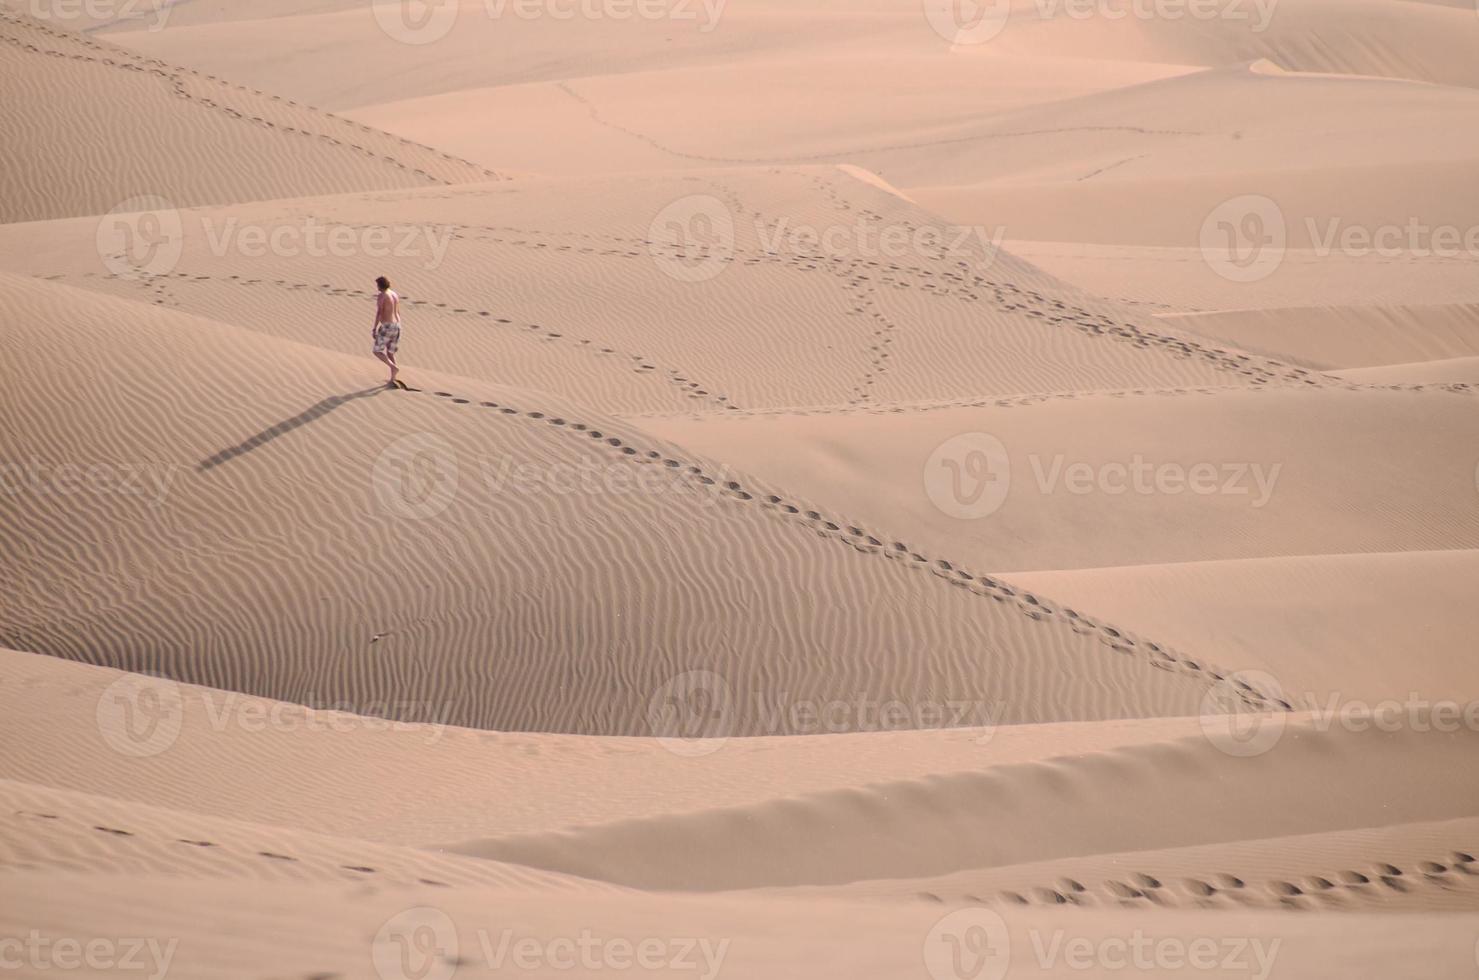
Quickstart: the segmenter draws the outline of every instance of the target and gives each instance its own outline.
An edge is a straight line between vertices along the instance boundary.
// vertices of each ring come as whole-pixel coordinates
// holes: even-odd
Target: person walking
[[[389,367],[390,373],[388,386],[405,388],[405,383],[398,381],[398,366],[396,358],[401,332],[399,309],[399,296],[391,287],[390,281],[384,275],[375,279],[378,291],[372,335],[374,355]]]

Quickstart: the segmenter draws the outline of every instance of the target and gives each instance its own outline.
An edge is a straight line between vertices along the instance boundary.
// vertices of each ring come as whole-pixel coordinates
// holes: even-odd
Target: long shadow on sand
[[[271,441],[296,429],[319,419],[346,403],[361,398],[370,397],[390,389],[381,384],[373,387],[346,394],[327,397],[299,414],[278,423],[252,436],[239,444],[222,450],[197,464],[197,472],[203,472],[214,468],[252,451]]]

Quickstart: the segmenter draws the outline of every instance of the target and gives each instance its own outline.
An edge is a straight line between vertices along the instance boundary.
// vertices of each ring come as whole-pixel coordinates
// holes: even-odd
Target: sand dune
[[[1024,726],[999,729],[989,741],[932,739],[925,753],[898,750],[928,733],[743,740],[703,759],[682,759],[652,741],[506,736],[423,725],[246,725],[244,710],[224,725],[202,703],[214,693],[185,687],[177,740],[155,754],[121,753],[117,743],[74,753],[58,768],[26,738],[5,761],[4,775],[87,778],[100,748],[125,797],[149,792],[211,808],[194,796],[203,767],[235,764],[245,790],[257,777],[304,779],[292,793],[243,796],[248,812],[274,812],[277,828],[9,781],[0,786],[13,811],[1,865],[8,882],[31,897],[30,909],[61,901],[59,889],[86,882],[87,904],[74,898],[47,918],[75,929],[180,937],[176,963],[213,976],[247,959],[371,976],[384,923],[417,907],[428,924],[449,914],[465,947],[463,970],[487,971],[481,929],[496,940],[512,924],[551,943],[578,921],[601,922],[600,935],[622,937],[660,913],[673,934],[729,937],[725,972],[776,976],[808,962],[778,931],[802,913],[811,927],[881,917],[862,942],[881,977],[921,951],[930,928],[953,909],[988,906],[1011,933],[1012,962],[1029,961],[1033,936],[1067,926],[1061,904],[1081,908],[1071,927],[1109,936],[1146,921],[1147,909],[1183,909],[1181,922],[1196,935],[1239,929],[1284,945],[1273,976],[1324,976],[1315,965],[1328,942],[1322,917],[1267,919],[1265,909],[1322,909],[1343,912],[1333,936],[1367,922],[1360,911],[1427,910],[1410,928],[1429,929],[1436,976],[1472,915],[1445,919],[1441,909],[1471,911],[1475,888],[1472,818],[1441,819],[1445,808],[1464,806],[1452,785],[1434,785],[1402,763],[1416,735],[1318,733],[1296,719],[1267,754],[1239,760],[1216,750],[1200,733],[1179,739],[1167,724]],[[655,766],[708,779],[721,770],[710,800],[686,779],[655,780],[629,802],[650,812],[625,824],[528,835],[455,847],[480,853],[516,850],[535,863],[582,864],[582,870],[619,878],[659,866],[674,867],[690,885],[759,885],[754,896],[607,896],[613,891],[594,878],[574,878],[487,859],[352,839],[385,823],[372,811],[386,800],[352,771],[365,765],[382,782],[425,787],[406,796],[411,811],[433,823],[481,794],[511,828],[526,816],[547,765],[566,773],[549,781],[554,797],[588,810],[592,788]],[[131,674],[18,654],[5,654],[7,715],[21,731],[68,732],[68,743],[79,747],[129,731],[96,727],[108,692]],[[786,797],[773,777],[828,780],[882,771],[873,763],[935,758],[936,776]],[[1308,808],[1262,804],[1263,799],[1287,800],[1290,779],[1308,788],[1310,773],[1319,770],[1318,809],[1337,827],[1312,835],[1239,838],[1244,828],[1283,834],[1316,817]],[[1043,816],[1071,821],[1076,797],[1092,797],[1095,812],[1136,807],[1136,819],[1105,820],[1093,839],[1053,833]],[[1214,784],[1198,820],[1172,818],[1179,805],[1139,809],[1136,798]],[[797,826],[824,819],[836,839],[781,866],[764,855],[777,848],[788,853]],[[273,909],[320,904],[338,918],[310,933],[275,924]],[[590,842],[624,833],[636,851],[614,865],[589,866]],[[1365,789],[1374,780],[1410,787],[1399,812],[1383,808]],[[1373,916],[1361,935],[1387,956],[1403,948]],[[229,886],[231,911],[205,918],[189,910]],[[950,833],[883,835],[877,833],[900,819],[915,829],[944,821]],[[865,880],[856,877],[877,870],[929,869],[936,875]],[[724,796],[770,787],[741,809],[724,809]],[[684,853],[679,864],[636,860],[653,848]],[[302,821],[344,828],[342,838],[287,826]],[[127,883],[152,899],[118,903],[111,892]],[[1439,737],[1430,749],[1466,757],[1470,746]],[[520,798],[487,776],[501,771],[519,781]],[[704,848],[703,836],[727,826],[723,846]],[[820,879],[839,883],[778,889],[772,884]],[[267,944],[251,937],[294,935],[293,944]],[[889,743],[866,762],[867,741]],[[848,846],[852,834],[866,834],[867,847]]]
[[[1196,909],[1262,908],[1351,912],[1364,908],[1401,908],[1412,912],[1471,908],[1479,874],[1470,852],[1451,848],[1454,840],[1472,840],[1476,829],[1471,818],[1148,851],[1098,855],[975,870],[931,878],[875,880],[840,886],[816,886],[774,890],[775,894],[898,900],[906,896],[949,904],[984,904],[999,908],[1047,906]]]
[[[366,894],[361,886],[304,884],[288,890],[250,883],[18,873],[13,882],[33,898],[34,916],[71,921],[94,933],[122,929],[130,935],[178,936],[174,969],[195,977],[233,977],[246,957],[271,973],[290,975],[326,972],[374,978],[380,970],[398,971],[394,927],[421,926],[442,956],[409,961],[415,969],[455,969],[458,976],[493,976],[508,972],[509,955],[498,956],[500,942],[528,939],[557,959],[537,959],[520,972],[551,977],[570,973],[566,952],[600,922],[597,964],[637,975],[668,975],[679,969],[693,976],[811,977],[835,968],[866,979],[921,975],[924,951],[948,912],[935,905],[888,906],[798,901],[753,902],[742,898],[598,897],[532,902],[520,894],[493,890],[390,890]],[[1169,917],[1148,939],[1182,951],[1180,962],[1156,970],[1170,977],[1199,977],[1207,971],[1187,964],[1186,951],[1194,941],[1212,942],[1225,958],[1236,948],[1238,967],[1255,973],[1273,952],[1273,978],[1348,976],[1353,961],[1376,974],[1398,971],[1417,958],[1435,980],[1461,980],[1472,973],[1472,914],[1407,916],[1364,914],[1295,918],[1279,912],[1218,912]],[[1071,940],[1110,950],[1144,923],[1144,914],[1130,910],[1098,912],[1066,921],[1060,911],[1033,910],[1005,920],[1005,960],[1011,969],[1034,972],[1044,963],[1067,968],[1060,942]],[[618,944],[653,938],[652,920],[664,922],[657,963],[638,968]],[[1092,961],[1073,970],[1086,977],[1123,976],[1126,969]],[[243,936],[301,936],[292,944],[243,941]],[[133,899],[140,887],[160,896],[147,904]],[[23,929],[29,919],[11,915],[4,926]],[[1259,938],[1261,959],[1250,952],[1250,936]],[[200,908],[222,908],[217,916],[200,916]]]
[[[1074,16],[1080,8],[1047,6],[1050,16],[1041,17],[1042,6],[1016,5],[1004,31],[990,43],[1018,52],[1211,66],[1245,63],[1263,58],[1289,71],[1347,74],[1418,80],[1452,86],[1475,87],[1479,79],[1467,54],[1477,30],[1464,5],[1415,5],[1374,0],[1353,3],[1328,0],[1287,0],[1274,5],[1216,5],[1215,16],[1175,16],[1165,7],[1166,16],[1110,16],[1127,8],[1116,5],[1093,9],[1102,16]]]
[[[1454,192],[1479,152],[1470,126],[1455,134],[1450,122],[1479,113],[1479,92],[1392,80],[1260,71],[1237,65],[1017,111],[987,122],[974,143],[977,159],[963,161],[962,174],[990,174],[990,180],[925,180],[909,168],[890,175],[927,207],[962,221],[1004,226],[1012,238],[1157,246],[1197,246],[1206,219],[1224,202],[1252,194],[1275,202],[1286,228],[1288,249],[1309,249],[1327,240],[1330,225],[1375,229],[1412,221],[1469,228],[1479,216],[1456,204]],[[1369,121],[1373,112],[1400,121],[1390,139],[1370,146]],[[1321,138],[1310,140],[1304,130],[1312,115],[1321,119]],[[1156,209],[1148,213],[1143,202],[1154,200]]]
[[[1311,708],[1355,702],[1374,704],[1387,699],[1451,700],[1462,705],[1479,695],[1479,677],[1465,651],[1476,624],[1469,622],[1465,599],[1479,573],[1479,556],[1468,550],[1306,556],[1013,574],[1013,583],[1059,598],[1082,610],[1140,627],[1185,649],[1201,650],[1223,662],[1275,676],[1284,692]]]
[[[241,879],[294,884],[354,881],[394,887],[481,886],[535,891],[552,890],[590,892],[617,891],[609,886],[492,862],[459,858],[422,849],[389,846],[296,830],[290,831],[120,801],[4,780],[0,782],[0,796],[6,807],[0,865],[6,872],[40,869],[83,872],[96,875],[173,875],[190,878]]]
[[[1408,761],[1419,740],[1423,756],[1455,774],[1474,750],[1469,736],[1328,732],[1302,728],[1296,719],[1276,750],[1229,765],[1221,749],[1203,737],[1028,764],[779,800],[762,806],[464,843],[448,849],[650,889],[718,890],[918,877],[957,869],[1098,853],[1195,844],[1459,817],[1471,813],[1475,802],[1458,783],[1432,781],[1413,771]],[[1318,768],[1321,791],[1294,808],[1279,805],[1291,792],[1301,792]],[[1368,793],[1366,780],[1375,778],[1393,792],[1377,801]],[[1085,829],[1079,814],[1091,807],[1101,818]]]
[[[366,384],[361,361],[276,341],[277,353],[248,333],[78,290],[3,277],[6,303],[54,329],[20,353],[18,380],[2,396],[8,417],[21,420],[17,456],[32,463],[36,492],[6,499],[6,521],[27,545],[7,556],[7,577],[22,584],[4,600],[4,644],[284,700],[396,704],[395,717],[507,729],[649,735],[670,710],[668,698],[718,697],[726,735],[804,731],[796,704],[847,704],[833,731],[877,727],[867,704],[967,705],[957,724],[1194,713],[1214,670],[955,566],[947,551],[920,552],[800,498],[550,396],[421,373],[422,393],[388,392]],[[140,492],[129,495],[62,492],[58,465],[86,458]],[[91,378],[86,416],[60,413],[61,372],[85,358]],[[276,366],[270,391],[228,367],[265,359]],[[85,541],[109,556],[80,571],[64,559]],[[786,660],[766,657],[767,635],[787,636]],[[809,596],[824,581],[830,601],[819,616]],[[1016,669],[1049,658],[1053,671]]]
[[[381,267],[393,266],[416,326],[419,362],[436,370],[491,379],[508,377],[618,413],[838,404],[1089,388],[1302,382],[1309,371],[1201,342],[1135,312],[1081,294],[966,229],[940,221],[879,184],[829,166],[772,172],[729,170],[687,175],[513,181],[452,189],[336,197],[181,213],[170,261],[99,261],[91,218],[0,230],[0,259],[6,268],[194,313],[361,357],[366,333],[346,326],[367,316],[365,288]],[[558,217],[557,201],[580,215],[578,225]],[[653,303],[672,312],[668,320],[653,322]],[[284,245],[252,244],[252,234]],[[324,244],[345,235],[341,250]]]
[[[1476,524],[1473,459],[1452,453],[1452,436],[1473,428],[1473,394],[1443,390],[1395,391],[1304,386],[1304,390],[1187,389],[1046,395],[984,400],[974,405],[898,406],[862,412],[764,413],[639,420],[645,429],[822,499],[835,500],[863,519],[909,527],[920,548],[948,548],[979,567],[1011,572],[1349,552],[1425,550],[1473,546]],[[1279,424],[1289,416],[1300,419],[1298,427]]]
[[[1479,905],[1479,708],[1469,596],[1479,582],[1479,294],[1472,173],[1479,158],[1479,20],[1457,0],[1287,0],[1214,5],[1012,2],[1003,23],[944,0],[742,0],[664,4],[293,0],[100,3],[0,1],[0,302],[9,328],[0,395],[0,962],[51,977],[74,942],[90,975],[430,978],[594,974],[986,980],[1031,976],[1207,976],[1196,950],[1251,978],[1473,977]],[[372,281],[385,274],[403,297],[402,391],[369,354]]]
[[[1346,369],[1339,372],[1340,377],[1360,383],[1376,385],[1430,385],[1469,384],[1479,377],[1479,357],[1469,356],[1402,364],[1395,364],[1361,368]]]
[[[497,177],[490,170],[350,121],[197,71],[179,68],[14,12],[15,4],[0,8],[0,75],[12,96],[0,110],[0,121],[7,138],[0,143],[0,221],[15,222],[118,210],[129,212],[302,194],[455,183]],[[54,125],[60,115],[86,131],[91,153],[68,147]]]
[[[1186,717],[1016,726],[989,726],[727,739],[700,755],[674,751],[662,740],[469,730],[444,723],[392,723],[384,705],[355,714],[262,699],[31,654],[5,653],[4,709],[17,739],[2,774],[13,780],[187,811],[388,844],[421,846],[446,841],[760,803],[779,796],[850,787],[885,778],[906,780],[983,765],[1016,763],[1199,734],[1199,719]],[[209,780],[216,771],[270,774],[281,791],[264,794],[255,780]],[[160,721],[159,738],[143,723],[121,729],[127,704]],[[47,731],[66,731],[63,751],[47,745]],[[383,793],[386,783],[406,788],[405,795]],[[99,771],[100,755],[113,763]]]
[[[1330,356],[1348,357],[1361,350],[1357,337],[1375,332],[1371,321],[1394,315],[1406,320],[1405,309],[1468,307],[1479,301],[1479,289],[1470,273],[1479,263],[1473,255],[1440,260],[1420,253],[1384,255],[1290,249],[1269,251],[1268,275],[1248,281],[1227,278],[1215,252],[1206,254],[1196,247],[1145,247],[1078,242],[1058,243],[1006,239],[1004,247],[1014,255],[1083,290],[1174,324],[1191,326],[1176,317],[1186,314],[1227,314],[1234,322],[1254,310],[1288,311],[1283,318],[1288,330],[1278,336],[1297,346],[1305,323],[1318,332],[1323,322],[1336,331],[1344,318],[1352,321],[1352,332],[1333,341]],[[1370,350],[1380,353],[1391,346],[1407,346],[1400,328],[1378,336]],[[1294,352],[1303,362],[1311,360],[1311,346],[1299,345]],[[1322,315],[1317,308],[1336,308],[1337,313]],[[1418,319],[1417,344],[1425,330]]]
[[[1479,353],[1479,308],[1469,303],[1443,306],[1343,306],[1304,308],[1230,310],[1213,313],[1163,316],[1159,319],[1194,334],[1310,367],[1325,369],[1363,368],[1453,359],[1460,362]],[[1414,376],[1410,381],[1415,384],[1423,379]]]

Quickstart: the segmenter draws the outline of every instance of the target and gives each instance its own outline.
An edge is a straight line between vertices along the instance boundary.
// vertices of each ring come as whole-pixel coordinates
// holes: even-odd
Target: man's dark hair
[[[381,276],[376,279],[376,286],[382,291],[390,289],[390,281],[385,276]]]

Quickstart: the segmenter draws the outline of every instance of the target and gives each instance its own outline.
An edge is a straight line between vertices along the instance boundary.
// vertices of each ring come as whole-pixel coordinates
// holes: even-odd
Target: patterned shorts
[[[375,329],[373,353],[387,353],[393,355],[397,352],[401,331],[400,325],[395,323],[381,323]]]

